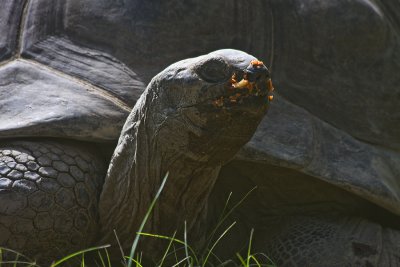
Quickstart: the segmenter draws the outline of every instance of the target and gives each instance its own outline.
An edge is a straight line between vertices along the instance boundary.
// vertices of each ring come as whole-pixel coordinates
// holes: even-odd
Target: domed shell
[[[399,9],[396,1],[369,1],[365,0],[349,1],[282,1],[274,7],[275,48],[272,77],[277,94],[266,117],[259,127],[253,138],[236,157],[242,160],[275,165],[293,169],[325,181],[379,205],[400,216],[400,88],[398,80],[400,69],[400,33],[396,25],[393,11]]]
[[[127,115],[137,99],[153,76],[170,64],[182,59],[210,52],[219,48],[233,47],[240,39],[234,41],[238,28],[227,29],[225,25],[243,25],[248,17],[240,15],[232,17],[231,13],[220,12],[225,8],[234,9],[234,3],[203,1],[193,4],[176,0],[153,3],[147,1],[131,0],[127,1],[69,0],[16,0],[3,2],[0,11],[0,123],[0,138],[31,136],[70,138],[92,141],[116,140]],[[246,24],[259,25],[263,18],[257,18]],[[220,23],[214,23],[217,17]],[[245,38],[246,46],[250,42]],[[256,36],[258,31],[250,34]],[[261,2],[253,6],[261,6]],[[198,25],[193,29],[192,24]],[[208,31],[213,28],[215,32]]]
[[[84,39],[69,33],[69,28],[75,24],[71,20],[75,16],[81,17],[85,11],[74,13],[69,10],[74,1],[26,1],[18,0],[3,3],[0,12],[0,17],[5,19],[0,20],[0,96],[0,138],[29,137],[55,137],[94,141],[113,141],[118,138],[120,130],[136,100],[145,88],[145,81],[123,62],[104,49],[100,43],[93,45],[84,45]]]
[[[269,112],[252,139],[236,157],[241,160],[278,165],[306,173],[349,191],[400,215],[400,115],[398,74],[400,70],[398,19],[395,12],[399,7],[395,0],[360,0],[350,1],[334,0],[252,1],[250,8],[248,2],[204,0],[195,3],[177,0],[156,2],[135,0],[122,1],[74,0],[16,0],[2,3],[0,14],[0,53],[0,138],[27,136],[48,136],[95,141],[116,140],[127,115],[150,78],[172,62],[227,47],[246,51],[263,60],[270,69],[277,94]]]

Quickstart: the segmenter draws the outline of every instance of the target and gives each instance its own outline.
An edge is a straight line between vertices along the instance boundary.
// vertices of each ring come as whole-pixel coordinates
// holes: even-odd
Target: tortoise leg
[[[363,218],[357,217],[333,216],[317,216],[313,217],[309,216],[290,216],[267,223],[266,232],[262,235],[268,237],[263,240],[260,240],[256,246],[266,252],[267,255],[273,259],[278,266],[322,266],[326,267],[353,266],[366,266],[370,267],[377,266],[400,266],[400,231],[383,227],[380,225]]]
[[[29,141],[1,141],[0,146],[0,246],[13,249],[33,258],[44,261],[53,260],[70,252],[85,248],[91,244],[97,233],[97,213],[98,199],[105,172],[105,164],[99,153],[95,153],[88,145],[77,142],[52,142],[36,140]]]

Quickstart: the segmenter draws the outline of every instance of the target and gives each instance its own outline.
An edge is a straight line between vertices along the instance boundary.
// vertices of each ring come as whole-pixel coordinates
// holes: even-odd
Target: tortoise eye
[[[232,74],[228,65],[223,59],[219,58],[209,58],[202,62],[198,65],[196,67],[196,72],[200,78],[207,82],[213,83],[220,82],[224,82],[230,79],[232,75]]]

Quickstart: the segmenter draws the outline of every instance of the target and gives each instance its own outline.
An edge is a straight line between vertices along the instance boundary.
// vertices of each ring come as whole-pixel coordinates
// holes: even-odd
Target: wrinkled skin
[[[195,241],[203,237],[208,198],[218,176],[221,166],[233,157],[237,152],[251,137],[266,111],[269,104],[267,83],[269,74],[265,66],[260,67],[257,72],[246,74],[247,80],[254,83],[254,91],[250,92],[244,88],[235,89],[230,82],[232,75],[236,73],[242,76],[247,66],[254,69],[250,64],[254,57],[236,50],[220,50],[207,55],[178,62],[170,66],[153,79],[139,100],[128,118],[111,161],[100,199],[100,215],[101,231],[105,236],[101,242],[115,242],[114,233],[109,229],[115,229],[125,249],[129,249],[133,241],[132,232],[138,229],[140,221],[136,218],[143,218],[152,200],[153,194],[142,194],[146,191],[151,192],[159,186],[164,175],[168,172],[170,177],[157,205],[148,223],[148,232],[171,236],[177,227],[187,223],[187,230]],[[147,244],[154,260],[159,253],[162,257],[162,247]],[[216,105],[214,100],[222,98],[226,99],[222,105]],[[230,100],[231,95],[242,94],[236,101]]]
[[[113,147],[112,141],[117,139],[125,118],[151,78],[172,62],[227,47],[241,49],[267,61],[272,71],[274,83],[279,92],[269,113],[264,119],[253,137],[236,156],[234,161],[223,166],[210,199],[209,222],[219,216],[218,203],[225,203],[226,196],[231,190],[238,199],[257,184],[258,188],[232,217],[240,222],[236,233],[226,240],[222,253],[230,259],[250,233],[251,226],[256,228],[255,251],[265,252],[280,266],[358,266],[399,266],[400,163],[399,92],[398,72],[400,68],[398,12],[400,8],[396,0],[314,1],[294,0],[248,1],[163,1],[155,3],[147,1],[57,1],[56,5],[47,1],[8,1],[1,10],[0,37],[0,93],[0,136],[3,140],[2,150],[28,151],[37,145],[47,147],[49,137],[65,150],[76,145],[61,140],[70,139],[99,144],[106,151],[104,156],[83,143],[77,143],[81,154],[90,154],[91,161],[99,162],[98,170],[106,167]],[[17,205],[4,205],[13,208],[0,211],[0,243],[18,249],[25,248],[23,237],[35,227],[44,232],[27,240],[40,240],[40,246],[48,248],[48,236],[59,236],[56,247],[66,248],[62,237],[71,237],[71,244],[77,244],[80,234],[68,234],[93,224],[89,211],[82,225],[78,211],[87,208],[71,197],[63,205],[78,207],[64,212],[62,205],[38,207],[20,195],[29,183],[25,181],[12,184],[25,176],[9,179],[2,174],[1,190],[8,193],[0,196],[4,204],[16,199]],[[61,191],[63,196],[78,192],[77,199],[84,199],[87,191],[94,204],[100,192],[89,186],[81,191],[83,179],[70,184],[64,180],[66,171],[54,169],[61,185],[72,192]],[[62,217],[75,218],[63,228],[38,223],[41,218],[59,218],[61,209]],[[57,187],[42,193],[42,198],[60,198]],[[89,246],[96,237],[93,233],[77,246]],[[37,190],[50,181],[42,178],[30,189]],[[54,97],[53,88],[63,88],[60,99]],[[95,174],[96,184],[103,184],[104,174]],[[11,137],[34,143],[13,143]],[[13,185],[16,197],[9,197],[9,190]],[[9,211],[13,213],[12,217],[3,215]],[[45,137],[40,140],[26,137]],[[12,171],[3,169],[6,176]],[[1,159],[7,164],[11,158]]]

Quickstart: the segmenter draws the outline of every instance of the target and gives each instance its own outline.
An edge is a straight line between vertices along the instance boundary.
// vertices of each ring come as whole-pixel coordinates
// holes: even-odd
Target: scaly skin
[[[103,180],[102,169],[104,165],[98,155],[94,154],[92,148],[80,143],[57,141],[47,141],[34,139],[29,141],[8,141],[0,143],[0,244],[5,247],[12,248],[44,263],[66,255],[71,252],[90,246],[97,233],[98,213],[97,215],[98,198]]]

